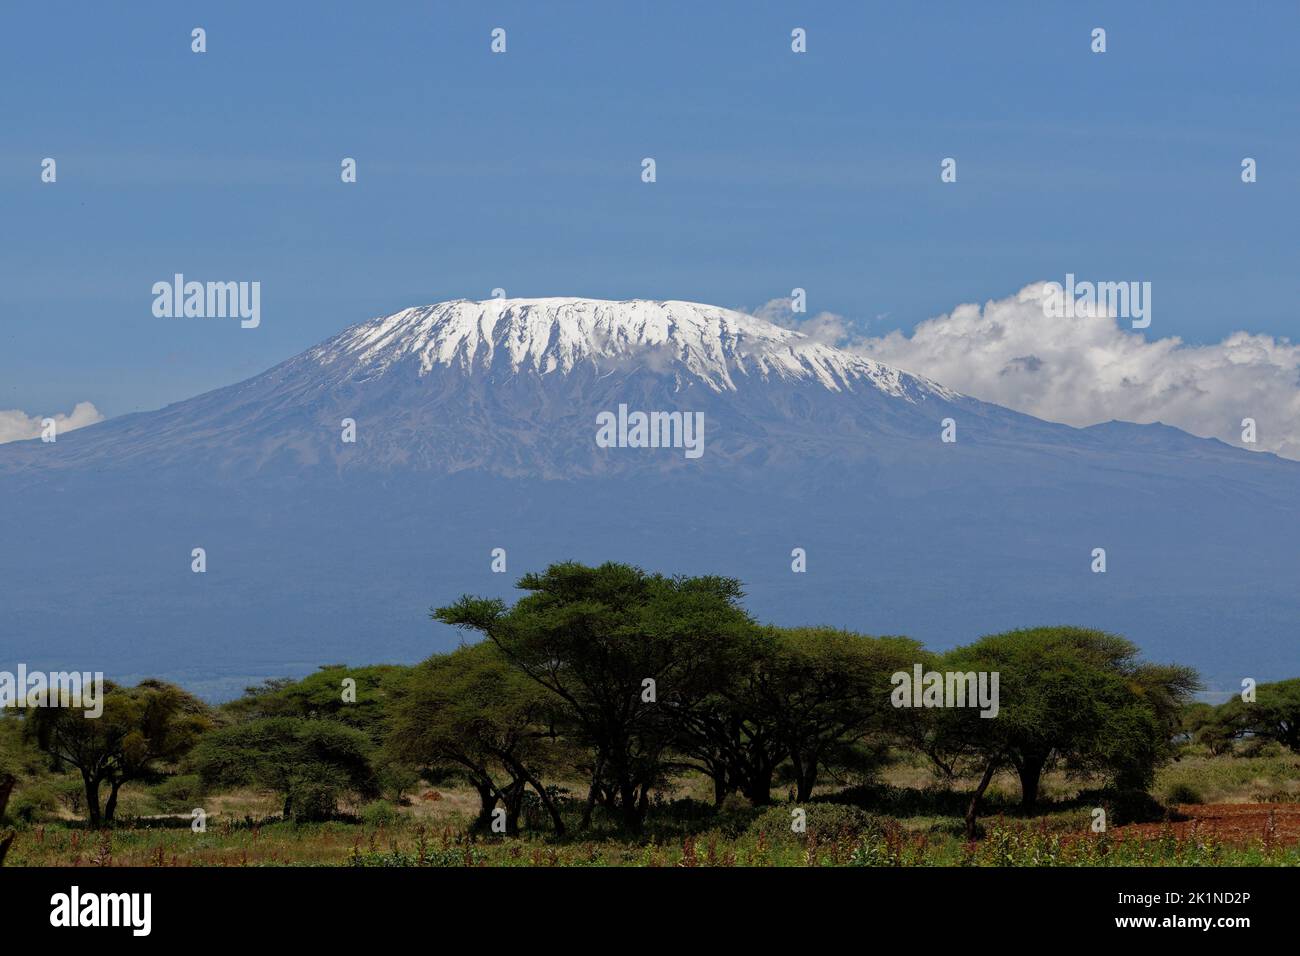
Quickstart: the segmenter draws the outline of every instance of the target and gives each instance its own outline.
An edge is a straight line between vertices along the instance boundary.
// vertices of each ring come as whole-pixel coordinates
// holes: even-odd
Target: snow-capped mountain
[[[58,438],[0,445],[0,656],[51,668],[104,669],[112,678],[164,674],[225,694],[261,676],[302,672],[331,661],[415,660],[456,640],[430,627],[426,608],[468,591],[509,596],[516,576],[556,560],[625,560],[668,572],[729,574],[745,580],[756,616],[785,623],[831,623],[873,632],[911,634],[939,648],[1011,626],[1066,622],[1109,628],[1131,636],[1152,657],[1190,663],[1222,683],[1294,674],[1300,464],[1193,437],[1174,428],[1113,423],[1080,430],[1015,413],[742,313],[691,303],[557,298],[443,302],[363,322],[251,379],[152,412],[123,416]],[[601,442],[599,421],[621,410],[701,422],[701,455],[625,442]],[[495,548],[508,553],[508,574],[490,571]],[[192,572],[193,549],[204,548],[208,570]],[[793,549],[806,552],[807,571],[792,571]],[[1093,572],[1097,548],[1106,550],[1107,571]]]
[[[734,391],[747,380],[816,381],[832,392],[866,386],[909,400],[922,391],[953,398],[953,393],[932,382],[816,342],[802,334],[740,312],[690,302],[633,300],[620,302],[573,298],[458,300],[403,311],[354,326],[300,357],[298,364],[323,368],[328,381],[339,383],[383,375],[395,366],[408,365],[424,376],[443,366],[470,374],[496,372],[568,375],[585,366],[598,372],[614,370],[629,362],[649,363],[672,373],[678,388],[699,383],[716,392]]]
[[[764,458],[813,453],[828,441],[889,432],[937,434],[943,410],[955,403],[980,406],[933,382],[814,341],[796,332],[739,312],[692,303],[551,298],[445,302],[363,322],[257,377],[151,413],[130,416],[66,435],[55,445],[28,444],[0,457],[0,467],[64,468],[147,462],[157,470],[204,468],[229,475],[406,469],[451,473],[472,469],[519,477],[571,478],[626,470],[682,468],[680,455],[649,459],[610,453],[595,444],[596,416],[624,404],[635,410],[702,412],[707,423],[710,459],[720,462],[759,454]],[[813,415],[842,422],[833,430],[807,428],[801,421]],[[356,443],[342,441],[343,421],[356,422]],[[999,416],[1003,411],[986,405],[980,414]],[[798,434],[775,435],[793,424]]]

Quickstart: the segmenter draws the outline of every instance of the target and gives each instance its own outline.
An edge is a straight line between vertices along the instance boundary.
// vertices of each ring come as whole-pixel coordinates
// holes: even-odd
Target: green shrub
[[[823,803],[808,803],[803,805],[786,804],[767,808],[749,825],[748,832],[754,836],[763,833],[771,845],[790,845],[803,843],[808,834],[815,834],[819,842],[852,839],[880,832],[881,826],[877,818],[854,806]],[[795,809],[805,810],[806,833],[798,833],[792,830]]]
[[[291,792],[290,817],[296,823],[320,822],[333,818],[337,811],[337,804],[342,788],[327,779],[312,779],[299,782]]]
[[[401,814],[391,802],[383,800],[376,800],[365,805],[360,812],[361,820],[367,825],[373,827],[390,827],[396,824],[401,818]]]
[[[73,816],[80,817],[84,812],[86,797],[84,781],[78,776],[69,774],[55,777],[52,784],[60,802]]]
[[[169,813],[187,813],[199,804],[202,791],[201,781],[197,774],[187,774],[169,777],[152,788],[151,792],[160,810]]]
[[[1158,822],[1169,818],[1170,814],[1167,808],[1145,791],[1134,789],[1105,788],[1105,789],[1081,792],[1077,798],[1084,806],[1100,806],[1106,809],[1107,826],[1121,826],[1136,823]]]
[[[56,813],[60,805],[59,792],[52,784],[43,781],[26,785],[9,801],[8,813],[14,820],[26,823],[31,823]]]
[[[1181,804],[1198,805],[1204,803],[1203,795],[1193,786],[1184,782],[1178,782],[1169,787],[1165,795],[1165,802],[1170,805]]]

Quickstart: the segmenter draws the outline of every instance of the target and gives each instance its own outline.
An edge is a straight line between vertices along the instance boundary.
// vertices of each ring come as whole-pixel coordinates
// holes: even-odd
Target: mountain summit
[[[734,391],[747,380],[814,381],[833,392],[867,385],[902,398],[923,391],[950,396],[954,394],[929,381],[812,340],[805,335],[745,313],[691,302],[636,300],[617,301],[558,297],[535,299],[456,300],[402,311],[353,326],[302,356],[299,361],[318,364],[332,382],[364,379],[406,367],[426,376],[440,367],[472,372],[569,374],[585,366],[599,372],[611,372],[633,361],[673,374],[681,388],[698,381],[715,392]]]
[[[0,470],[113,467],[124,460],[166,471],[295,476],[310,472],[369,472],[412,469],[445,473],[473,470],[515,477],[572,478],[647,468],[658,470],[684,467],[679,458],[614,455],[595,444],[595,418],[622,405],[646,412],[703,414],[708,426],[710,462],[759,464],[794,455],[860,454],[871,435],[937,436],[941,420],[960,406],[985,419],[1034,421],[962,396],[932,381],[812,340],[806,335],[740,312],[687,302],[550,298],[443,302],[363,322],[252,379],[149,413],[131,415],[66,435],[55,446],[29,442],[0,454]],[[344,422],[354,422],[355,443],[343,441]]]

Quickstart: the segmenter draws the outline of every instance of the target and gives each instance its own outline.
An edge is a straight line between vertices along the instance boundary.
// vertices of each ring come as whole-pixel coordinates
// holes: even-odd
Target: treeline
[[[726,577],[667,577],[613,562],[596,568],[565,562],[519,580],[526,595],[514,604],[468,596],[431,614],[480,639],[412,666],[327,667],[299,681],[273,680],[216,709],[160,680],[105,688],[103,716],[89,720],[79,710],[47,708],[0,720],[0,817],[15,782],[49,770],[77,775],[90,826],[112,825],[126,783],[173,784],[178,800],[243,787],[277,794],[286,820],[329,819],[343,800],[402,799],[423,781],[463,780],[479,794],[477,829],[519,833],[521,813],[531,800],[555,833],[589,825],[600,807],[632,834],[641,831],[655,795],[691,771],[709,778],[717,805],[737,793],[755,806],[771,803],[779,787],[801,802],[823,787],[869,779],[900,752],[921,753],[943,779],[975,779],[965,819],[973,837],[981,799],[996,772],[1010,769],[1019,777],[1023,808],[1033,809],[1043,774],[1054,768],[1102,778],[1116,794],[1144,793],[1160,764],[1190,739],[1221,752],[1242,736],[1266,737],[1300,751],[1300,679],[1259,686],[1256,702],[1235,701],[1217,708],[1190,702],[1198,681],[1189,668],[1143,662],[1131,642],[1103,632],[1069,627],[1039,628],[992,635],[940,655],[905,637],[875,637],[827,627],[779,628],[758,624],[742,609],[740,583]],[[997,716],[973,706],[899,706],[897,673],[911,675],[919,664],[923,673],[998,674]],[[583,781],[572,797],[560,785]]]

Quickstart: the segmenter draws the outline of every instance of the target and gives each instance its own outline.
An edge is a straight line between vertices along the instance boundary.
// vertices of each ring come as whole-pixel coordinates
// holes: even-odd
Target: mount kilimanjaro
[[[441,302],[361,323],[252,379],[150,412],[123,416],[57,438],[0,445],[0,655],[35,667],[101,669],[112,679],[162,675],[221,697],[260,677],[304,672],[324,663],[417,659],[456,641],[428,621],[427,608],[469,591],[510,597],[517,575],[556,560],[625,560],[668,572],[729,574],[745,581],[755,616],[781,623],[831,623],[876,633],[907,633],[941,649],[999,628],[1071,622],[1123,632],[1154,658],[1193,664],[1220,687],[1293,673],[1296,659],[1295,535],[1300,464],[1163,427],[1115,422],[1079,429],[1022,415],[742,313],[693,303],[554,299]],[[668,448],[603,447],[596,440],[598,416],[620,409],[703,415],[703,455],[694,459]],[[491,573],[494,548],[506,549],[508,574]],[[207,572],[191,572],[192,549],[206,551]],[[807,553],[806,573],[790,570],[795,547]],[[1095,548],[1106,549],[1107,572],[1091,571]]]

